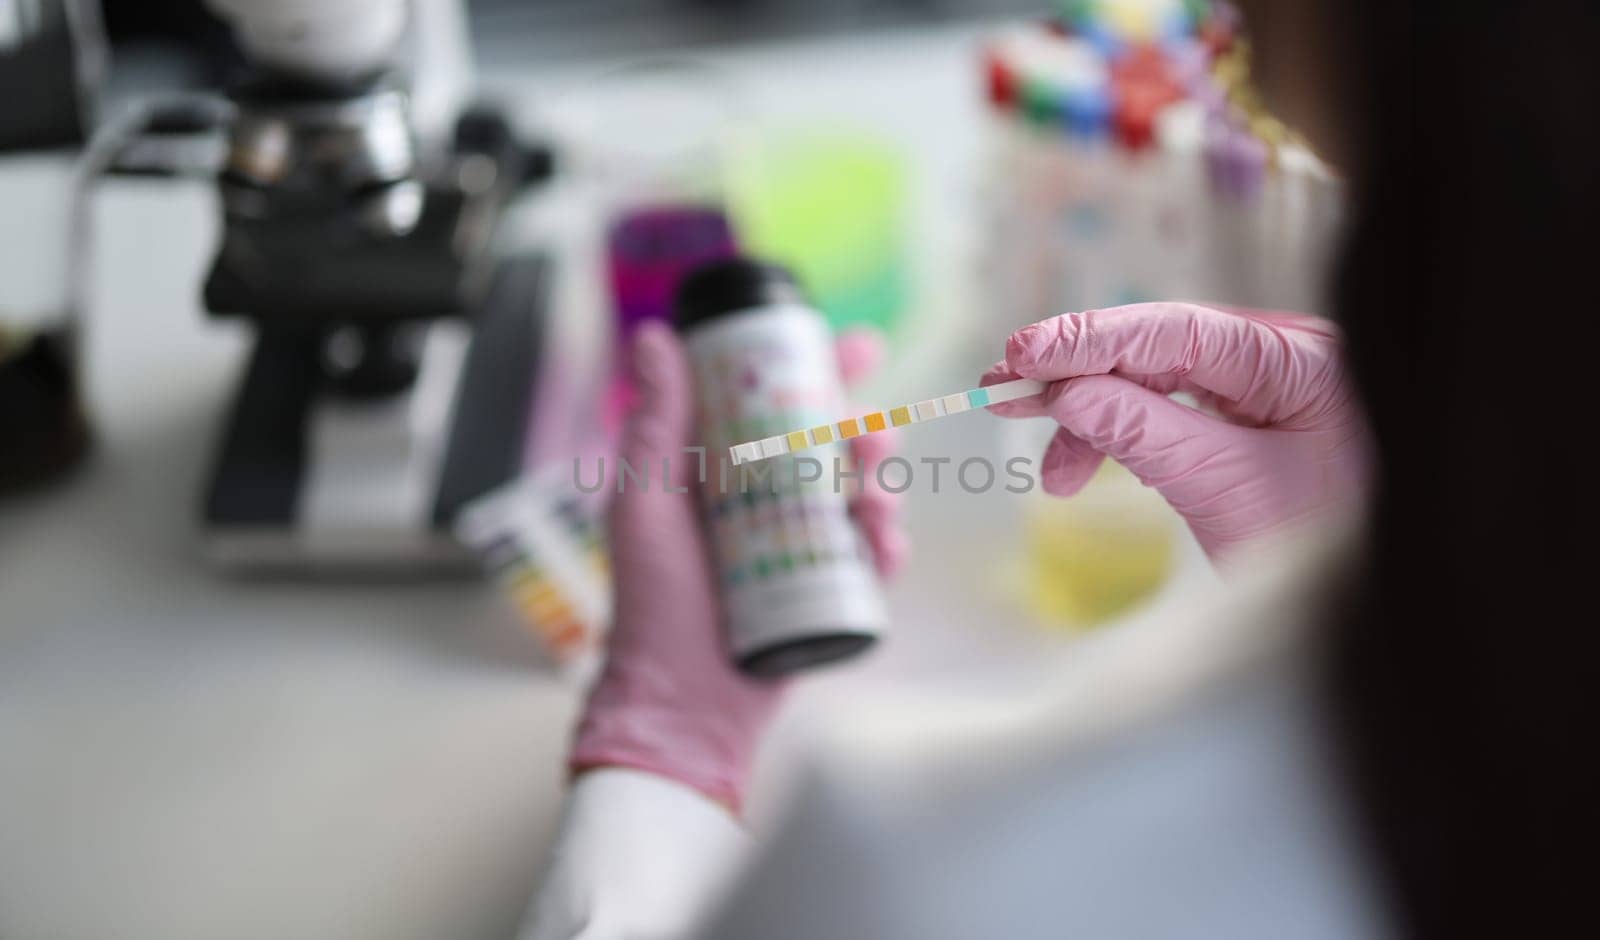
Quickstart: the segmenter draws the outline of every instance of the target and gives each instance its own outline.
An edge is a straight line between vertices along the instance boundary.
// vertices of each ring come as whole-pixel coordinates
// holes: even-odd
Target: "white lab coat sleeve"
[[[661,776],[628,768],[604,768],[581,774],[569,794],[551,854],[524,923],[521,940],[674,940],[689,936],[692,928],[714,904],[751,849],[752,839],[727,810],[695,790]]]

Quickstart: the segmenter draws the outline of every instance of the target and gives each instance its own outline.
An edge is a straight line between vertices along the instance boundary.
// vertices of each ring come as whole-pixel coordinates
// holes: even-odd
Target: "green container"
[[[788,133],[768,138],[731,163],[729,184],[730,206],[742,251],[776,261],[793,271],[834,329],[865,324],[892,335],[907,304],[905,225],[906,164],[898,150],[869,134],[843,130]]]

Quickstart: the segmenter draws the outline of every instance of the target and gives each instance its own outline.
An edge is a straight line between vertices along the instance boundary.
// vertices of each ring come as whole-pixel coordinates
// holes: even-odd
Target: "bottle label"
[[[695,328],[686,338],[697,376],[701,439],[707,448],[707,470],[701,504],[714,555],[727,618],[728,639],[735,657],[812,634],[880,633],[886,617],[869,552],[847,509],[851,488],[859,485],[847,446],[837,443],[734,468],[726,463],[730,444],[832,420],[845,407],[831,334],[820,315],[804,306],[777,305],[741,312]]]

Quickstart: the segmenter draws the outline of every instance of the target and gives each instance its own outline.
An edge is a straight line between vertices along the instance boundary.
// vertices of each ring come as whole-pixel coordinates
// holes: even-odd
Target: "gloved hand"
[[[1042,458],[1041,485],[1049,493],[1068,497],[1085,486],[1105,456],[1112,457],[1161,494],[1186,520],[1203,548],[1213,559],[1242,543],[1319,514],[1358,496],[1367,475],[1368,438],[1364,420],[1343,372],[1337,333],[1330,321],[1299,314],[1217,309],[1182,303],[1147,303],[1063,315],[1018,330],[1008,340],[1005,358],[983,376],[985,386],[1021,376],[1053,382],[1043,395],[991,407],[1005,416],[1049,415],[1061,425]],[[1196,410],[1167,397],[1174,390],[1192,394],[1207,411]]]
[[[609,766],[633,767],[680,781],[737,811],[751,759],[785,683],[747,677],[732,667],[721,636],[721,615],[709,551],[699,522],[695,491],[700,466],[683,448],[696,443],[694,383],[683,346],[669,328],[652,322],[637,330],[632,360],[640,401],[625,426],[620,454],[635,467],[650,466],[649,486],[630,486],[617,496],[609,517],[616,604],[607,662],[590,695],[569,760],[574,772]],[[892,443],[884,433],[853,438],[855,459],[865,467],[865,486],[855,495],[851,508],[871,547],[880,573],[887,577],[900,565],[906,550],[892,495],[870,484],[876,463],[889,454]],[[842,335],[837,345],[841,371],[847,383],[871,370],[881,358],[881,345],[873,334]],[[672,478],[664,487],[659,477],[664,456],[670,458]],[[715,454],[707,454],[709,480],[716,480]]]

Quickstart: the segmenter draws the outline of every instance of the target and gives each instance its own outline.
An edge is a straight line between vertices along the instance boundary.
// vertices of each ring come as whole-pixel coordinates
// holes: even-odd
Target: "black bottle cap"
[[[747,258],[732,257],[709,262],[694,269],[680,282],[675,298],[675,323],[679,330],[688,330],[700,324],[740,310],[780,303],[804,303],[804,296],[793,275],[784,267]]]
[[[739,668],[747,674],[761,678],[776,678],[853,657],[865,651],[877,641],[873,634],[843,631],[831,633],[821,633],[775,644],[745,655],[737,661]]]

